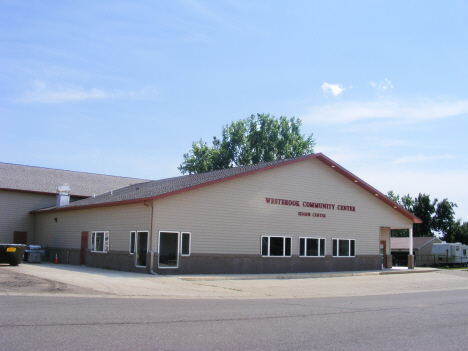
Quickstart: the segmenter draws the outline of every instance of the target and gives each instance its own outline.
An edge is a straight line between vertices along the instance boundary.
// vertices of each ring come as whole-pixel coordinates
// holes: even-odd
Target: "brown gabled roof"
[[[390,241],[391,245],[391,250],[409,250],[409,237],[392,237]],[[434,236],[435,237],[413,237],[413,249],[417,250],[422,248],[424,246],[431,242],[438,243],[442,242],[441,241],[441,240]]]
[[[415,223],[421,223],[421,220],[391,200],[386,196],[357,177],[321,153],[318,153],[299,157],[237,167],[203,173],[189,175],[166,179],[136,184],[93,197],[70,203],[69,206],[58,208],[40,210],[34,212],[48,212],[63,211],[79,209],[120,205],[145,202],[191,190],[248,175],[287,165],[292,163],[305,161],[311,159],[316,159],[322,162],[351,181],[355,185],[360,187],[388,205]]]
[[[58,186],[66,183],[71,187],[71,196],[87,197],[106,192],[117,188],[121,188],[132,184],[144,182],[148,180],[142,179],[112,176],[81,172],[54,169],[5,163],[0,163],[0,190],[5,190],[37,193],[50,194],[56,194]]]

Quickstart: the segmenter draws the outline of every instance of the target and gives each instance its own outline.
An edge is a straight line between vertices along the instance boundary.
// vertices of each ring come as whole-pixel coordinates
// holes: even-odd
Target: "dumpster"
[[[44,249],[43,251],[40,245],[29,245],[29,246],[25,251],[25,262],[27,259],[27,262],[32,263],[40,263],[41,261],[41,255],[43,255],[45,251]]]
[[[21,263],[26,247],[26,245],[18,244],[0,244],[0,263],[7,263],[13,266],[16,266]]]

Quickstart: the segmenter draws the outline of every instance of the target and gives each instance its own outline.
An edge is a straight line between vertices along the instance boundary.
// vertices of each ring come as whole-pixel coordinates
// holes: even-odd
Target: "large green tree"
[[[467,244],[468,246],[468,222],[461,223],[461,219],[456,220],[458,221],[453,221],[448,228],[447,232],[440,238],[443,240],[449,242],[459,242],[463,244]]]
[[[184,160],[178,168],[182,174],[192,174],[264,162],[312,154],[315,143],[312,134],[307,137],[300,133],[300,128],[302,124],[300,119],[284,117],[276,118],[267,114],[258,114],[223,126],[221,139],[214,137],[211,147],[202,140],[192,143],[192,149],[187,153],[183,155]]]
[[[456,204],[445,199],[439,202],[438,199],[431,200],[429,195],[421,193],[413,199],[409,194],[402,197],[393,193],[393,191],[389,191],[387,194],[389,198],[403,207],[407,210],[415,215],[423,221],[423,223],[413,225],[413,237],[422,237],[433,236],[437,233],[444,236],[451,230],[456,230],[454,217],[455,213],[454,208],[458,206]],[[408,236],[408,230],[392,230],[392,236]]]
[[[438,199],[430,200],[430,195],[422,194],[421,193],[414,199],[414,203],[412,209],[412,213],[422,220],[422,223],[414,225],[413,230],[413,235],[416,237],[421,237],[434,236],[433,229],[436,229],[434,216]]]

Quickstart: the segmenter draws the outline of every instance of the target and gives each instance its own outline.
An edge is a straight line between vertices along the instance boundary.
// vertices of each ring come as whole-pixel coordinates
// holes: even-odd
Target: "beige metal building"
[[[136,184],[93,197],[70,203],[66,206],[36,211],[36,244],[48,245],[58,253],[59,261],[113,269],[168,274],[228,273],[274,273],[381,269],[383,263],[391,266],[390,245],[390,229],[412,229],[413,223],[421,223],[419,219],[321,153],[302,157]]]
[[[413,237],[413,248],[414,262],[415,266],[422,267],[437,265],[438,261],[437,255],[432,255],[432,248],[433,244],[442,242],[438,237]],[[408,262],[407,258],[409,254],[409,237],[393,237],[391,240],[391,250],[393,265],[398,266],[406,266]]]
[[[145,180],[132,178],[120,177],[62,170],[5,163],[0,163],[0,242],[6,243],[29,244],[35,244],[35,216],[29,211],[55,206],[57,202],[57,187],[65,183],[69,185],[71,190],[67,200],[72,202],[121,187],[136,183],[140,183]]]

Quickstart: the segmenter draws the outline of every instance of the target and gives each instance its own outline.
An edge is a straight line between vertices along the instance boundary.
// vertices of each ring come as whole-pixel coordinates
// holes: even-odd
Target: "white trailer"
[[[468,246],[460,243],[434,243],[432,249],[432,254],[437,256],[439,265],[446,265],[453,266],[457,265],[468,266]]]

